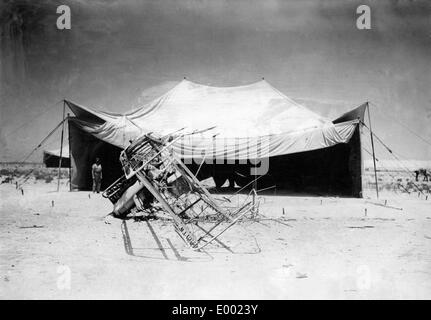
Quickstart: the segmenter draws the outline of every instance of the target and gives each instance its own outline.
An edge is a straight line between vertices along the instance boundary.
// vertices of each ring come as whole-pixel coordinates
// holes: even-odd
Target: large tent
[[[67,100],[65,102],[76,116],[68,118],[71,167],[71,188],[81,190],[91,187],[91,165],[96,157],[101,158],[104,171],[104,179],[102,187],[106,187],[122,174],[118,154],[135,138],[146,133],[182,135],[173,142],[173,151],[203,179],[213,177],[218,187],[227,181],[242,186],[255,179],[255,174],[262,175],[258,181],[260,187],[274,186],[278,189],[319,194],[336,194],[360,197],[362,193],[362,164],[359,128],[358,124],[363,118],[366,103],[332,121],[315,113],[284,95],[264,80],[248,85],[233,87],[215,87],[198,84],[185,79],[167,93],[145,105],[130,112],[122,114],[95,110]]]

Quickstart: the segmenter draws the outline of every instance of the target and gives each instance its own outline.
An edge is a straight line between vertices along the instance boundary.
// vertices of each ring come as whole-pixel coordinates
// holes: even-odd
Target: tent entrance
[[[92,182],[91,167],[97,157],[100,158],[103,170],[103,176],[101,188],[105,189],[123,174],[123,172],[119,162],[120,153],[122,149],[105,142],[80,129],[74,122],[73,120],[69,120],[69,136],[70,150],[71,172],[71,190],[92,190]]]

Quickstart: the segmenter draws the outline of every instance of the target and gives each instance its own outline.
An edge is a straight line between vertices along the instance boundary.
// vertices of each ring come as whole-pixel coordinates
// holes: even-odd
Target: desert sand
[[[100,195],[87,192],[67,192],[68,186],[62,182],[60,192],[56,192],[56,181],[48,183],[37,181],[23,185],[24,195],[11,184],[1,184],[0,189],[0,299],[269,299],[431,299],[431,199],[416,195],[381,194],[380,200],[276,195],[260,196],[260,219],[256,221],[244,221],[233,227],[220,237],[221,243],[208,246],[202,254],[189,249],[178,236],[169,220],[135,221],[129,220],[125,223],[130,241],[130,248],[124,238],[125,226],[121,220],[105,217],[111,210],[112,204]],[[233,202],[243,200],[241,195],[233,198]]]

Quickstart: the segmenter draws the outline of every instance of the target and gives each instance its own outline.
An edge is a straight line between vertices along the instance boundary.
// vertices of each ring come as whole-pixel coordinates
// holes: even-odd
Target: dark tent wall
[[[292,193],[296,194],[329,195],[356,197],[362,197],[361,160],[359,127],[357,127],[349,143],[340,144],[327,148],[273,157],[269,158],[269,171],[256,182],[258,190],[271,187],[278,193]],[[202,164],[197,178],[202,179],[213,177],[218,188],[228,182],[231,186],[233,182],[240,187],[248,185],[252,188],[251,182],[258,177],[250,175],[251,165],[241,164]],[[200,165],[194,164],[189,166],[192,172],[197,172]]]
[[[349,174],[351,175],[352,185],[352,196],[363,198],[363,187],[364,165],[362,151],[362,146],[361,137],[363,136],[362,131],[362,123],[364,122],[364,118],[365,112],[369,106],[368,101],[354,109],[342,115],[338,118],[333,121],[334,124],[352,120],[360,120],[356,127],[355,131],[348,144],[350,150],[348,159],[349,169]]]
[[[119,161],[119,157],[121,149],[96,138],[80,129],[74,122],[74,118],[70,118],[68,121],[69,129],[69,137],[71,168],[71,190],[92,190],[92,184],[91,167],[97,157],[100,158],[103,170],[102,191],[110,185],[123,174]]]
[[[334,146],[327,148],[281,156],[270,159],[270,175],[273,179],[278,190],[290,191],[296,193],[304,193],[316,195],[331,195],[357,197],[362,197],[361,165],[360,142],[360,136],[358,126],[354,134],[349,143],[338,144]]]
[[[43,155],[43,162],[47,168],[58,168],[60,163],[60,157],[46,152],[44,152]],[[68,158],[62,157],[61,166],[61,168],[69,168],[70,166],[70,159]]]
[[[348,144],[349,148],[348,165],[349,163],[349,173],[352,185],[352,196],[354,197],[363,198],[363,180],[364,168],[362,152],[361,136],[362,136],[361,128],[361,124],[358,124],[353,135]]]
[[[295,193],[303,193],[315,195],[359,196],[354,193],[353,182],[349,162],[350,146],[347,144],[339,144],[332,147],[306,152],[297,153],[283,156],[275,157],[270,161],[270,173],[278,190],[289,191]]]

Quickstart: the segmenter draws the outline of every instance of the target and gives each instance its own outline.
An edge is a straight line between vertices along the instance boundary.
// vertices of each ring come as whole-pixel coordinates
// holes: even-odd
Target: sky
[[[93,108],[119,112],[130,110],[166,92],[185,77],[194,82],[216,86],[235,86],[259,81],[262,77],[285,94],[320,114],[332,118],[367,101],[371,101],[372,126],[376,134],[404,159],[431,160],[431,2],[426,0],[381,0],[377,1],[321,0],[193,0],[163,0],[149,1],[127,0],[64,0],[60,1],[0,0],[0,161],[20,161],[62,120],[62,98]],[[356,26],[356,7],[366,3],[371,9],[371,30],[359,30]],[[56,29],[57,7],[63,3],[71,8],[71,30]],[[58,149],[60,133],[56,132],[41,149]],[[376,152],[380,158],[392,158],[377,142]],[[41,162],[41,154],[39,150],[28,161]],[[369,136],[364,137],[364,147],[369,148]]]

